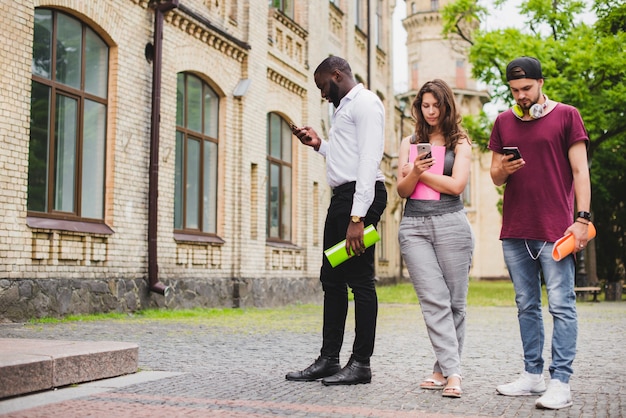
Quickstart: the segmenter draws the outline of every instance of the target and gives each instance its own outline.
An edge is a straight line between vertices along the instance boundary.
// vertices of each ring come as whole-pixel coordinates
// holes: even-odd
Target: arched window
[[[104,214],[105,165],[109,47],[92,29],[76,18],[56,10],[37,8],[35,12],[34,36],[32,66],[31,127],[29,150],[28,189],[27,207],[30,214],[38,216],[44,215],[63,219],[84,219],[103,220]]]
[[[211,87],[194,74],[178,73],[177,78],[176,150],[175,180],[174,229],[187,233],[202,233],[215,234],[217,221],[217,186],[219,97]]]
[[[269,239],[291,241],[292,227],[291,212],[292,202],[291,198],[292,178],[292,132],[287,122],[281,117],[274,113],[269,113],[267,123],[267,235]]]

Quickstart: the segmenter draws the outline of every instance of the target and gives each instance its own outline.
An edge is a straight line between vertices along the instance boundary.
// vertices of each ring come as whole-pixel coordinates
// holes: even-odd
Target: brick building
[[[319,274],[323,222],[330,194],[325,177],[324,160],[294,138],[287,123],[314,125],[321,134],[328,130],[331,108],[321,99],[311,74],[318,63],[330,54],[348,58],[356,78],[381,97],[387,109],[393,109],[390,27],[394,1],[301,0],[17,0],[0,5],[4,41],[0,47],[0,113],[0,319],[19,320],[32,317],[112,311],[131,311],[147,307],[240,306],[267,306],[320,300]],[[379,226],[383,239],[377,250],[378,274],[381,280],[396,280],[400,267],[396,236],[399,213],[389,210]],[[394,112],[388,110],[386,156],[382,168],[388,175],[389,194],[393,197],[393,158],[397,141]]]
[[[396,0],[17,0],[0,4],[3,41],[0,47],[0,263],[0,320],[22,320],[35,317],[166,307],[170,308],[272,306],[320,301],[319,269],[322,255],[322,228],[331,192],[326,183],[324,159],[292,137],[287,123],[313,126],[325,137],[332,111],[315,86],[312,70],[329,54],[348,58],[356,78],[381,97],[387,110],[385,154],[382,166],[387,178],[389,203],[378,229],[382,239],[377,245],[377,274],[381,283],[403,280],[397,233],[404,201],[394,192],[399,138],[413,127],[400,113],[398,104],[413,97],[420,83],[437,76],[452,84],[463,113],[475,113],[487,98],[476,89],[462,51],[440,36],[439,1],[405,0],[407,41],[411,85],[408,92],[393,97],[391,19]],[[472,276],[479,279],[506,276],[497,235],[497,194],[489,179],[487,156],[476,153],[465,201],[477,241]]]

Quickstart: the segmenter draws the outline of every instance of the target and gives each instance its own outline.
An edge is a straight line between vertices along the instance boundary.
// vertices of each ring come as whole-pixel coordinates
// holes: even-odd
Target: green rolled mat
[[[350,258],[345,248],[346,240],[344,240],[325,250],[324,253],[333,268]],[[366,248],[368,248],[380,240],[380,237],[377,231],[374,227],[374,225],[369,225],[364,230],[364,243]]]

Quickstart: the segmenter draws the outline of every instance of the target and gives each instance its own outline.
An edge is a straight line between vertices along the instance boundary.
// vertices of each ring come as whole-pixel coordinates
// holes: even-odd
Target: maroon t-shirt
[[[574,199],[573,174],[568,157],[569,148],[578,141],[588,141],[588,137],[581,117],[577,109],[559,102],[554,109],[542,118],[529,121],[519,120],[510,109],[497,116],[490,138],[488,148],[498,153],[503,153],[502,147],[517,146],[526,164],[507,179],[503,201],[503,221],[500,239],[511,238],[528,239],[553,242],[560,238],[573,221]]]

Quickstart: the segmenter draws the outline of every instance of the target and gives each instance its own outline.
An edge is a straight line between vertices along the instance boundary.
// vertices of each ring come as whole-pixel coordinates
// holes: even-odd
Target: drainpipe
[[[150,291],[167,296],[172,289],[159,281],[157,249],[158,239],[158,184],[159,164],[160,108],[162,62],[162,46],[164,13],[177,7],[180,0],[170,0],[163,2],[155,2],[153,6],[155,10],[154,39],[154,53],[152,87],[151,128],[150,147],[149,190],[148,223],[148,274]]]
[[[371,0],[367,0],[366,4],[367,22],[367,31],[368,29],[367,44],[367,88],[372,89],[371,59],[372,49],[372,38],[371,15]]]

